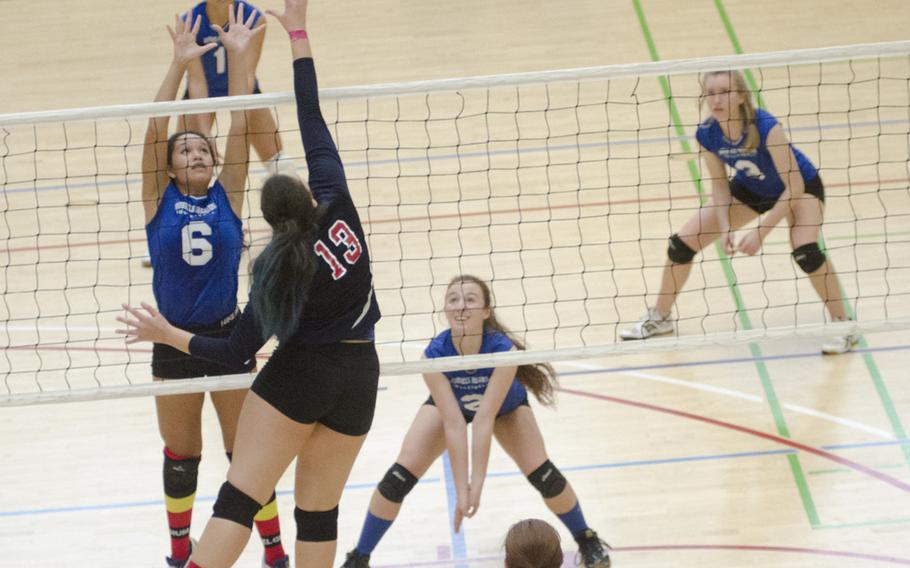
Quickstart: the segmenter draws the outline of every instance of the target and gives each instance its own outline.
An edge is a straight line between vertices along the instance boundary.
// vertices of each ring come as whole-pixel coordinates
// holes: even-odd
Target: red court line
[[[645,198],[600,201],[581,204],[572,204],[550,205],[545,206],[459,213],[367,220],[363,220],[362,225],[374,225],[394,223],[475,217],[557,210],[566,209],[624,205],[670,201],[687,201],[701,199],[698,194],[687,194],[670,198],[665,197]],[[146,243],[146,237],[129,239],[120,239],[80,243],[35,246],[0,249],[0,254],[9,253],[61,249],[66,249],[134,243]],[[854,186],[866,186],[896,184],[905,184],[910,182],[908,179],[861,181],[849,183],[826,184],[827,188]],[[269,229],[250,230],[250,233],[266,233]]]
[[[620,404],[649,410],[702,422],[761,438],[815,455],[834,462],[893,486],[905,492],[910,493],[910,485],[879,471],[821,449],[775,435],[732,423],[696,414],[642,402],[577,390],[558,387],[559,391],[579,396],[603,400]]]
[[[910,566],[910,559],[893,556],[849,551],[843,551],[815,548],[779,546],[745,545],[699,544],[679,545],[650,545],[619,547],[612,547],[611,551],[615,553],[665,551],[686,551],[690,550],[711,551],[765,552],[772,553],[799,554],[873,561],[897,565]],[[374,568],[414,568],[434,566],[448,566],[460,564],[500,562],[505,558],[500,555],[485,556],[409,563],[374,565]]]

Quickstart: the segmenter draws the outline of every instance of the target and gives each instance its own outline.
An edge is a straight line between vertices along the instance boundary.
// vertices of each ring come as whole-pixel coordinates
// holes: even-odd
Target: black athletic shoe
[[[597,533],[588,528],[585,532],[576,538],[579,548],[578,553],[581,557],[580,561],[576,560],[576,563],[587,568],[609,568],[611,563],[608,551],[610,549],[609,545],[598,537]]]
[[[365,555],[361,554],[355,549],[347,553],[345,562],[342,564],[341,568],[369,568],[369,563],[370,555]]]

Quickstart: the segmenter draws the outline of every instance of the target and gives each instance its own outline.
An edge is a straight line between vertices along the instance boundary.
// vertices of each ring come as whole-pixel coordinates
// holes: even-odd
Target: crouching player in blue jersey
[[[343,165],[320,110],[314,65],[306,31],[306,0],[285,0],[285,12],[276,16],[288,32],[291,42],[298,120],[309,171],[309,188],[295,176],[275,175],[267,179],[262,190],[261,209],[274,234],[253,266],[250,300],[228,338],[205,337],[179,329],[147,303],[140,309],[124,306],[131,316],[120,317],[128,342],[153,341],[208,360],[245,366],[272,335],[280,344],[256,378],[243,404],[235,440],[233,461],[214,506],[213,515],[191,557],[187,567],[219,568],[233,565],[247,544],[255,516],[292,460],[296,457],[295,493],[297,532],[295,567],[330,567],[335,557],[339,500],[355,459],[372,424],[380,368],[373,340],[380,313],[373,291],[369,252],[360,219],[348,189]]]
[[[781,220],[786,219],[789,225],[793,259],[809,279],[834,321],[847,319],[835,271],[830,260],[817,244],[824,213],[824,188],[816,168],[803,153],[791,145],[780,123],[767,110],[755,108],[742,74],[736,70],[706,73],[702,83],[703,100],[711,116],[699,125],[696,134],[712,180],[712,197],[670,240],[657,303],[634,327],[620,331],[622,339],[640,339],[673,332],[671,310],[691,271],[693,256],[719,238],[727,255],[737,252],[755,256],[760,250],[764,239]],[[845,335],[826,342],[821,348],[825,354],[837,354],[851,351],[857,341],[856,335]],[[733,232],[761,215],[761,221],[757,227],[748,231],[738,244],[734,242]],[[733,177],[728,180],[725,165],[735,170]]]
[[[232,113],[224,163],[218,178],[212,183],[217,156],[212,142],[200,132],[182,131],[168,137],[168,117],[150,119],[144,145],[142,192],[148,244],[153,268],[153,290],[159,308],[168,321],[202,335],[227,337],[237,320],[238,271],[243,247],[241,216],[244,202],[249,153],[246,118],[242,111]],[[171,548],[167,566],[184,567],[190,554],[190,529],[203,442],[201,422],[204,393],[156,397],[156,407],[160,431],[165,444],[163,475]],[[227,365],[187,355],[160,341],[153,346],[152,371],[155,380],[183,379],[249,372],[255,365],[254,360]],[[252,29],[252,19],[244,19],[241,3],[236,23],[233,10],[228,31],[216,26],[224,48],[231,53],[231,94],[248,94],[247,73],[250,49],[262,29]],[[186,66],[215,45],[198,46],[195,40],[201,21],[176,18],[173,31],[174,58],[154,100],[173,100]],[[257,515],[257,525],[265,547],[265,565],[272,567],[287,566],[288,560],[281,543],[277,504],[273,495]],[[247,390],[212,392],[211,397],[220,422],[225,450],[230,460],[240,409]]]
[[[397,516],[404,498],[444,450],[448,449],[457,495],[454,530],[458,531],[462,518],[472,516],[477,512],[486,475],[492,436],[496,438],[547,504],[575,537],[585,567],[608,567],[610,563],[607,547],[587,525],[572,487],[548,457],[540,431],[528,402],[528,389],[545,405],[553,402],[555,376],[551,365],[540,364],[424,374],[431,396],[419,410],[405,438],[396,461],[382,479],[373,495],[357,546],[348,554],[343,568],[368,568],[370,555]],[[450,327],[431,341],[424,353],[426,358],[506,352],[524,347],[496,320],[489,288],[485,282],[471,275],[460,275],[450,282],[445,295],[445,315]],[[474,425],[469,459],[467,426]]]
[[[229,53],[220,41],[217,31],[218,26],[228,28],[231,0],[205,0],[195,5],[188,15],[192,20],[201,19],[201,24],[196,33],[197,45],[206,45],[213,43],[217,46],[190,62],[187,71],[187,98],[223,97],[228,95],[230,64]],[[294,173],[294,165],[282,154],[282,144],[276,121],[270,110],[266,108],[248,110],[249,136],[251,145],[269,173]],[[252,85],[252,93],[257,94],[261,92],[259,83],[255,75],[265,35],[265,19],[255,6],[245,2],[246,11],[253,19],[253,26],[258,32],[251,45],[249,57],[249,67],[243,75]],[[195,123],[191,123],[192,128],[209,135],[215,116],[213,112],[194,116]]]

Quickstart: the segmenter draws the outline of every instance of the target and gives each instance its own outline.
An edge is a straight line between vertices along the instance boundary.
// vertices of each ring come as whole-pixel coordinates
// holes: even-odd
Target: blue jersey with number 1
[[[217,32],[208,17],[206,10],[206,2],[202,1],[194,7],[191,13],[191,25],[195,20],[197,16],[201,16],[201,24],[196,38],[198,46],[210,43],[216,43],[217,47],[205,53],[201,58],[208,88],[208,97],[215,97],[228,96],[227,54],[226,49],[221,43]],[[261,15],[260,11],[249,3],[244,2],[244,20],[252,11],[254,15],[253,26],[257,23]],[[233,6],[239,6],[239,2]]]
[[[154,217],[146,227],[149,251],[153,269],[153,291],[159,310],[172,325],[185,328],[211,325],[233,313],[237,305],[238,273],[243,244],[242,222],[232,210],[223,186],[217,180],[204,197],[184,196],[172,182],[165,191]]]
[[[725,137],[720,125],[714,118],[710,118],[698,126],[696,137],[702,147],[716,155],[736,172],[734,178],[752,192],[763,197],[774,199],[780,197],[784,190],[784,185],[767,147],[767,137],[772,128],[779,123],[775,117],[760,107],[756,112],[755,122],[760,136],[758,147],[753,151],[748,151],[743,148],[746,138],[745,134],[737,141],[731,141]],[[805,155],[790,144],[804,182],[813,179],[817,176],[817,170]]]

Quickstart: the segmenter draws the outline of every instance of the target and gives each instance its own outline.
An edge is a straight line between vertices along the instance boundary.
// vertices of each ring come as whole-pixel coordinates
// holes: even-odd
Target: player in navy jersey
[[[834,321],[847,320],[836,273],[830,260],[817,244],[824,213],[824,188],[816,168],[803,153],[791,145],[781,124],[767,110],[755,108],[742,74],[736,70],[706,73],[702,83],[703,100],[711,116],[699,125],[696,136],[712,180],[712,197],[679,231],[671,236],[657,303],[634,327],[619,331],[623,339],[643,339],[656,335],[670,333],[675,329],[670,315],[678,294],[691,272],[691,262],[696,254],[719,238],[727,255],[738,252],[753,256],[760,251],[764,239],[781,220],[786,219],[789,225],[793,259],[809,279]],[[850,333],[823,343],[822,351],[828,355],[851,351],[858,339]],[[733,232],[760,216],[761,221],[736,244]],[[729,167],[736,173],[728,180],[725,166]]]
[[[572,487],[548,457],[540,431],[528,402],[528,389],[544,404],[553,404],[555,373],[549,364],[539,364],[424,374],[431,396],[419,410],[404,440],[397,459],[374,491],[357,546],[348,554],[343,568],[368,568],[370,555],[397,516],[404,498],[444,450],[448,450],[457,496],[454,528],[458,532],[462,518],[472,516],[477,512],[486,475],[492,436],[496,438],[549,507],[567,527],[577,542],[585,567],[608,567],[610,563],[607,547],[587,525]],[[445,315],[450,327],[431,341],[423,354],[427,358],[506,352],[525,348],[497,321],[489,288],[485,282],[474,276],[460,275],[450,281],[445,294]],[[473,432],[470,453],[467,440],[467,424],[472,424]]]
[[[296,458],[295,492],[297,531],[295,567],[331,567],[336,547],[338,503],[352,466],[372,423],[380,367],[372,337],[381,313],[373,292],[369,253],[365,235],[348,187],[342,162],[320,110],[314,65],[306,31],[306,1],[285,0],[285,13],[268,12],[278,19],[290,35],[299,126],[309,170],[309,187],[295,177],[278,174],[267,179],[262,190],[261,209],[274,234],[253,265],[251,298],[228,339],[201,336],[177,328],[147,303],[140,309],[124,306],[131,316],[117,318],[126,325],[127,342],[150,341],[168,344],[185,353],[238,366],[250,361],[272,335],[278,338],[278,346],[256,378],[243,404],[234,447],[234,458],[214,506],[214,513],[187,566],[213,568],[233,565],[245,546],[256,514],[291,461]]]
[[[212,181],[216,159],[212,142],[200,133],[183,131],[168,138],[168,117],[152,118],[144,140],[142,193],[148,242],[153,268],[153,289],[159,309],[169,321],[203,335],[224,336],[230,333],[237,315],[238,272],[243,243],[241,216],[249,161],[245,117],[243,111],[233,113],[225,155],[226,161],[217,180]],[[204,393],[156,397],[156,406],[160,432],[165,443],[163,475],[166,506],[171,538],[171,554],[167,559],[167,566],[184,567],[190,554],[190,530],[202,445],[201,417]],[[153,346],[152,373],[156,381],[248,372],[256,365],[253,361],[227,365],[189,356],[159,341]],[[175,19],[175,30],[171,30],[175,55],[155,101],[173,100],[186,66],[215,45],[198,46],[194,40],[201,19]],[[235,20],[233,11],[229,31],[218,29],[226,50],[230,51],[233,74],[230,90],[232,94],[248,93],[246,77],[252,43],[262,30],[252,28],[252,18]],[[266,566],[287,566],[288,559],[281,544],[277,507],[273,497],[257,515],[257,524],[264,541]],[[211,396],[220,422],[225,449],[230,459],[245,390],[213,392]]]
[[[204,0],[196,5],[189,14],[192,19],[201,18],[201,25],[196,35],[198,45],[215,43],[216,47],[208,51],[189,65],[187,75],[187,98],[223,97],[228,95],[229,61],[227,50],[220,42],[216,26],[227,27],[231,0]],[[248,111],[249,141],[269,173],[293,173],[293,163],[282,154],[282,144],[275,119],[270,110],[264,108]],[[252,82],[252,94],[261,92],[255,74],[264,39],[265,18],[255,6],[245,3],[248,13],[252,11],[254,27],[264,29],[255,39],[251,47],[251,65],[246,75],[247,79]],[[215,117],[214,112],[195,116],[188,126],[209,135]]]

